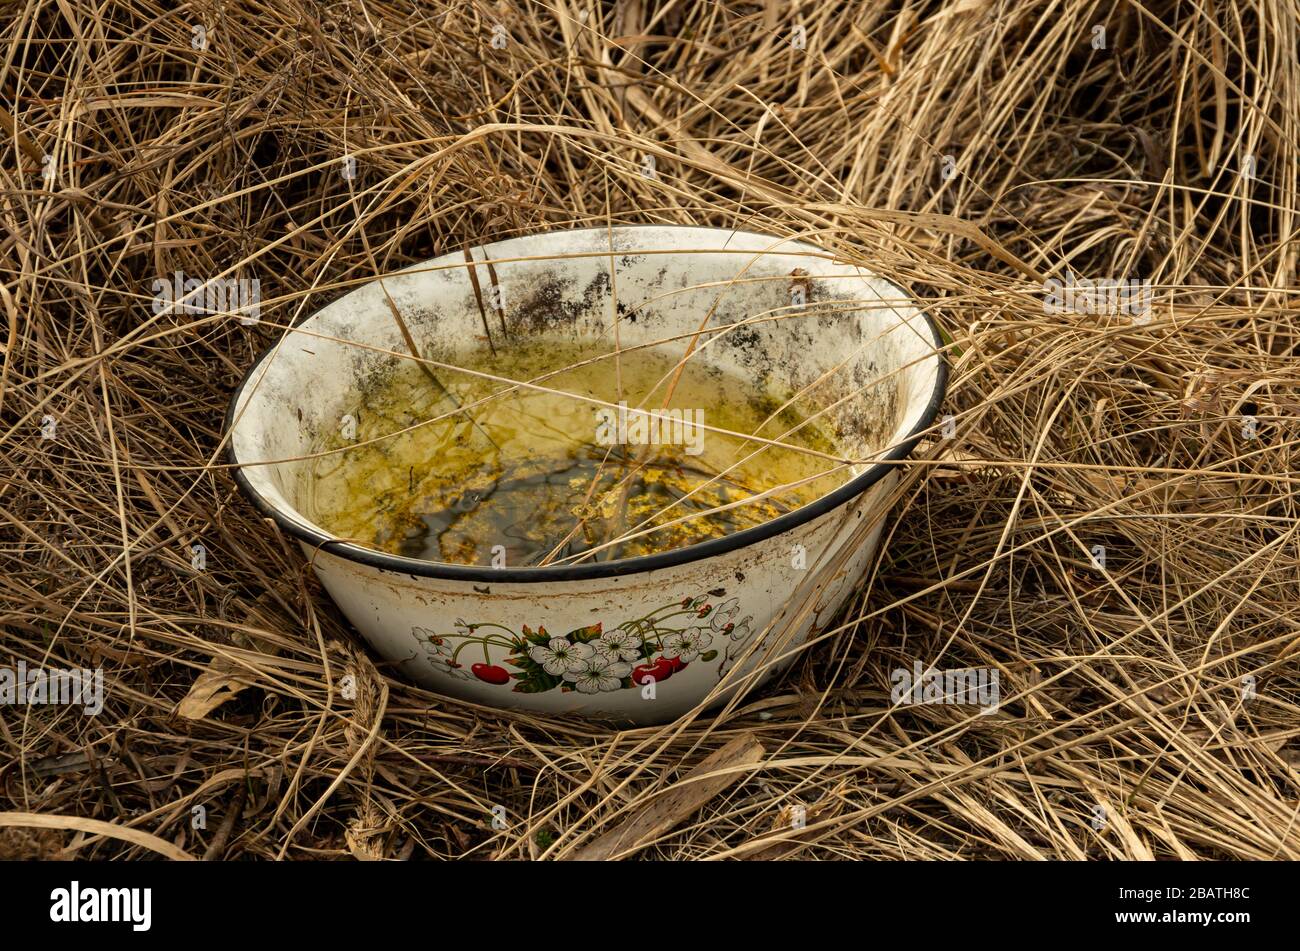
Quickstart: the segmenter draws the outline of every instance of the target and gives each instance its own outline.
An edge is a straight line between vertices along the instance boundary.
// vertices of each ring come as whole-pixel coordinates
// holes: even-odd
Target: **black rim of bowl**
[[[324,533],[306,528],[266,501],[247,479],[234,452],[232,433],[235,413],[244,387],[284,338],[264,349],[246,372],[232,394],[223,424],[223,435],[229,440],[226,451],[238,488],[262,515],[272,518],[285,532],[316,549],[346,560],[406,576],[478,582],[523,583],[587,580],[631,575],[681,565],[753,545],[811,521],[849,502],[876,484],[896,465],[907,458],[936,418],[946,393],[948,366],[940,330],[931,315],[924,308],[920,312],[931,332],[938,362],[934,389],[919,422],[902,441],[857,477],[816,500],[769,521],[736,533],[651,555],[563,566],[499,568],[444,563],[393,555],[335,539]],[[615,225],[620,230],[641,228],[725,231],[729,229],[704,226],[673,225]],[[542,232],[508,240],[595,231],[606,232],[605,227]],[[732,229],[734,235],[749,235],[817,247],[799,239],[782,239],[777,236]],[[475,247],[479,251],[503,241]]]

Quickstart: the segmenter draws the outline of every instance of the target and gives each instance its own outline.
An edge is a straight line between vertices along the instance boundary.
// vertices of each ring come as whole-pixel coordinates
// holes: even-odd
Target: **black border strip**
[[[863,474],[815,501],[762,524],[739,532],[661,553],[627,559],[562,566],[523,568],[496,568],[447,564],[388,554],[333,539],[323,533],[307,530],[275,508],[253,489],[235,456],[231,431],[240,394],[256,370],[284,338],[265,349],[246,372],[232,394],[221,431],[228,440],[226,452],[238,487],[260,513],[273,519],[288,534],[320,550],[357,563],[403,575],[475,582],[526,583],[597,579],[636,574],[676,566],[742,548],[780,534],[826,514],[866,491],[888,473],[892,463],[907,458],[920,440],[920,434],[934,422],[946,394],[949,368],[939,327],[926,309],[920,311],[933,336],[938,365],[934,390],[918,424],[903,441]],[[549,235],[607,231],[602,226],[523,235],[475,247],[482,251],[504,242]],[[725,231],[729,229],[698,225],[615,224],[616,229],[646,228]],[[731,229],[731,233],[805,245],[825,252],[801,239],[783,239],[777,236]]]

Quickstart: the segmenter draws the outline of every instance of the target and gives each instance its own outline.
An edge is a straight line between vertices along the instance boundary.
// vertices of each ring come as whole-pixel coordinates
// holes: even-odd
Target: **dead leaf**
[[[201,719],[251,685],[248,672],[225,658],[216,657],[209,667],[198,676],[187,695],[178,705],[177,712],[182,717],[195,720]]]

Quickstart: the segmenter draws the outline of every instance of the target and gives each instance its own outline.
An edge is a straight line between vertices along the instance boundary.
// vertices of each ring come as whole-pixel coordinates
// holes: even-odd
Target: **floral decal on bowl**
[[[595,695],[667,680],[694,662],[709,664],[719,657],[718,645],[725,646],[728,663],[752,634],[752,616],[735,621],[740,611],[739,599],[733,597],[715,605],[709,597],[725,597],[725,590],[719,589],[663,606],[639,618],[630,619],[607,631],[601,622],[556,635],[539,626],[535,631],[525,623],[518,632],[499,623],[455,621],[456,635],[441,635],[426,627],[412,627],[412,635],[422,647],[430,664],[441,673],[463,680],[476,680],[495,686],[511,685],[513,692],[540,693],[557,689]],[[501,663],[492,663],[491,647],[507,651]],[[481,651],[482,661],[473,661]]]

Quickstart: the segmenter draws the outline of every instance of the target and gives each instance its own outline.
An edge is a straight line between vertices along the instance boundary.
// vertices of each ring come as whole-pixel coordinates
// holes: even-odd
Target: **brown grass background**
[[[646,858],[1300,858],[1300,551],[1296,532],[1298,127],[1300,72],[1295,1],[1191,2],[522,2],[20,0],[0,14],[0,346],[0,665],[104,667],[108,702],[97,718],[59,707],[0,708],[0,855],[52,858],[187,856],[231,859],[564,858],[629,822],[642,822],[613,854]],[[926,301],[952,339],[954,442],[927,441],[904,484],[879,565],[836,628],[806,647],[788,674],[726,715],[635,731],[475,708],[412,687],[382,672],[319,588],[298,551],[238,497],[221,455],[221,415],[241,371],[289,325],[375,274],[487,239],[602,222],[694,222],[800,235],[861,258]],[[891,705],[889,672],[917,660],[942,667],[993,666],[1003,678],[1001,710]],[[152,312],[152,280],[175,273],[260,279],[262,322]],[[1043,280],[1066,274],[1152,280],[1153,319],[1043,312]],[[688,814],[647,824],[705,756],[743,737],[762,743],[762,758],[696,796]],[[226,700],[195,716],[195,686]],[[190,567],[194,543],[207,547],[207,570]],[[1094,544],[1107,547],[1105,572],[1089,563]],[[359,685],[355,702],[338,691],[348,673]]]

